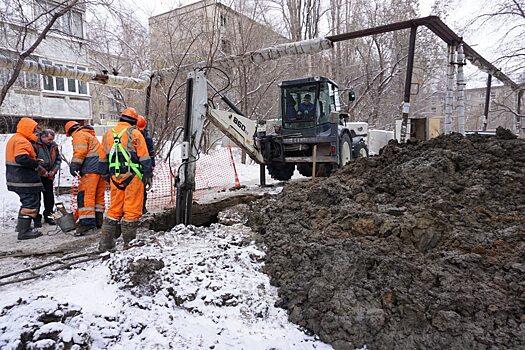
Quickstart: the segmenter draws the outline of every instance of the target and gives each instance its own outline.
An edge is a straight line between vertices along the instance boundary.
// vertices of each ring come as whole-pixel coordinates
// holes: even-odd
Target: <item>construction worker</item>
[[[154,147],[153,140],[147,128],[147,121],[144,117],[139,115],[136,126],[141,132],[145,139],[147,147],[151,160],[152,172],[154,171],[155,165],[155,151]],[[147,195],[147,190],[145,186],[144,192],[143,211],[144,215],[147,211],[146,207]]]
[[[37,141],[38,124],[31,118],[23,117],[17,125],[17,131],[9,140],[6,145],[6,180],[8,190],[17,193],[20,199],[21,205],[18,216],[18,220],[16,230],[18,233],[18,240],[23,240],[36,238],[42,235],[42,232],[31,230],[31,223],[36,217],[39,212],[40,202],[40,192],[44,189],[39,176],[48,176],[47,172],[41,164],[42,162],[37,157],[32,142]]]
[[[35,220],[35,227],[42,227],[42,215],[44,219],[44,222],[50,225],[57,225],[51,215],[54,212],[54,203],[55,205],[53,184],[55,176],[59,170],[61,165],[61,159],[58,146],[54,141],[55,133],[53,129],[46,129],[40,133],[34,146],[37,158],[43,160],[42,166],[46,169],[48,173],[47,176],[41,176],[41,181],[43,185],[44,191],[42,192],[44,205],[43,215],[38,214]]]
[[[142,215],[144,190],[144,184],[150,188],[152,180],[152,173],[151,160],[144,137],[136,127],[139,116],[134,108],[128,107],[122,113],[118,124],[104,135],[102,143],[104,152],[100,159],[101,171],[108,176],[110,182],[111,200],[110,207],[106,214],[102,228],[102,234],[99,246],[100,251],[114,250],[119,222],[125,249],[129,248],[129,242],[135,238],[139,220]]]
[[[72,137],[73,151],[73,157],[70,164],[70,173],[74,176],[80,176],[77,198],[78,211],[79,215],[79,225],[77,228],[77,235],[85,235],[89,230],[100,228],[103,222],[103,214],[105,209],[104,196],[106,185],[99,172],[99,157],[101,153],[100,143],[96,137],[93,127],[89,125],[81,126],[77,121],[70,121],[65,124],[66,136]]]

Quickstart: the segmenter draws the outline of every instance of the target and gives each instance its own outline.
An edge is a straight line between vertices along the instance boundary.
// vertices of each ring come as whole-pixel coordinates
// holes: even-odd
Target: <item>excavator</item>
[[[195,164],[199,156],[199,147],[206,118],[242,149],[255,161],[261,165],[261,184],[264,184],[265,166],[272,178],[282,181],[290,180],[296,168],[303,176],[329,176],[332,171],[347,164],[350,160],[360,157],[368,157],[368,149],[366,143],[368,124],[364,122],[349,122],[349,115],[341,110],[340,92],[336,83],[326,77],[316,76],[284,81],[280,83],[279,116],[272,128],[266,121],[256,121],[248,118],[207,78],[205,69],[197,68],[188,74],[186,89],[185,123],[182,147],[182,160],[176,179],[177,194],[176,203],[177,223],[190,223],[192,197],[195,186]],[[213,108],[213,103],[208,97],[209,88],[232,110],[222,110]],[[348,95],[349,104],[355,99],[355,94],[351,91]]]

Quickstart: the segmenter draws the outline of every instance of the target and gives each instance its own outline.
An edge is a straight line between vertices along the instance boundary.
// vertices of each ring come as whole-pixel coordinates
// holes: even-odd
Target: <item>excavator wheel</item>
[[[368,158],[369,156],[369,151],[367,145],[363,142],[358,142],[354,147],[354,154],[355,158],[359,158],[361,157]]]
[[[332,164],[322,163],[318,163],[316,167],[316,176],[319,177],[326,177],[330,176],[331,172],[332,172],[333,166]],[[313,167],[311,163],[301,163],[297,165],[297,169],[301,175],[305,176],[306,177],[312,177]]]
[[[340,144],[340,167],[342,167],[348,163],[352,158],[353,160],[352,153],[352,141],[349,135],[345,133],[342,136]]]
[[[286,181],[290,179],[291,179],[295,169],[295,164],[285,163],[272,163],[267,165],[267,168],[270,175],[273,179],[281,181]]]
[[[306,163],[301,163],[297,164],[297,169],[299,173],[303,176],[307,177],[311,177],[312,175],[312,164]]]

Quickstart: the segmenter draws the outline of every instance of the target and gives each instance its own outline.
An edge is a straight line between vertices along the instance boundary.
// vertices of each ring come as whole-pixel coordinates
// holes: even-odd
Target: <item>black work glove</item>
[[[147,176],[149,177],[143,177],[143,181],[145,186],[145,190],[148,191],[151,189],[153,182],[153,177],[151,176]]]
[[[80,172],[81,166],[77,164],[71,163],[70,166],[70,174],[73,176],[80,176]]]

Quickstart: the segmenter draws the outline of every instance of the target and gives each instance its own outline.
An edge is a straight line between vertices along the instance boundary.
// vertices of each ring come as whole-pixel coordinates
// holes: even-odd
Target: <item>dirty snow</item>
[[[0,349],[41,348],[48,346],[75,346],[94,349],[194,349],[198,348],[219,349],[327,349],[331,347],[306,334],[287,320],[286,311],[273,306],[277,299],[277,288],[270,286],[268,277],[260,271],[264,253],[252,243],[246,243],[245,238],[252,232],[246,227],[239,224],[230,227],[216,225],[206,228],[178,226],[169,232],[155,236],[151,230],[146,245],[113,254],[104,262],[87,263],[80,268],[55,273],[42,280],[0,288]],[[155,268],[149,269],[140,263],[156,261]]]

